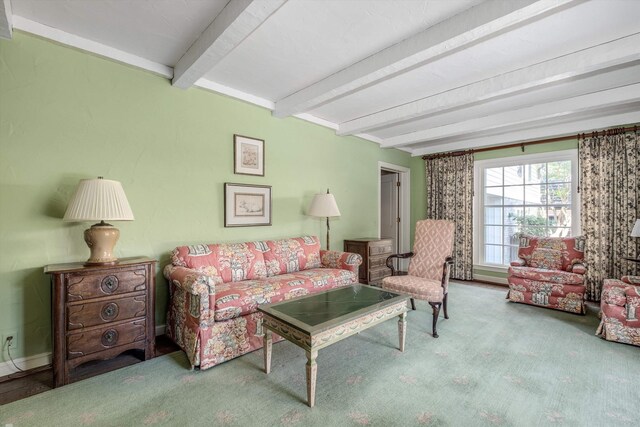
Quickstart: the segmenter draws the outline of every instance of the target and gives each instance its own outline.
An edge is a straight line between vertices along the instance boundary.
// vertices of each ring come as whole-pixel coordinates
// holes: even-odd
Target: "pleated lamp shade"
[[[631,237],[640,237],[640,219],[637,219],[633,228],[630,234]]]
[[[134,216],[120,182],[106,179],[99,178],[97,179],[85,179],[81,180],[68,206],[63,219],[65,221],[100,221],[104,220],[111,221],[129,221],[134,220]]]

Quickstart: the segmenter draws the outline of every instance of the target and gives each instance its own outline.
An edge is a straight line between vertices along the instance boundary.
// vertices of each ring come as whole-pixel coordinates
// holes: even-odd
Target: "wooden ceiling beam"
[[[482,3],[433,26],[415,35],[376,53],[350,66],[276,102],[276,106],[273,115],[277,117],[284,117],[313,110],[318,107],[392,78],[435,60],[524,25],[534,19],[542,17],[578,3],[583,0],[514,0],[507,1],[491,0]]]
[[[0,0],[0,38],[8,39],[12,39],[12,32],[13,28],[12,19],[12,12],[10,0]]]
[[[191,46],[174,67],[174,76],[171,85],[184,89],[188,88],[201,78],[242,42],[284,4],[288,0],[230,0],[220,13]]]
[[[584,114],[594,110],[615,109],[627,104],[640,103],[640,83],[630,85],[602,91],[595,92],[566,99],[544,103],[528,107],[470,119],[459,123],[454,123],[410,133],[387,139],[383,142],[382,147],[398,147],[445,138],[450,138],[481,131],[494,131],[515,126],[523,126],[564,116]]]
[[[636,46],[640,46],[640,33],[629,36],[520,69],[395,107],[344,123],[339,126],[338,135],[346,135],[391,127],[398,124],[415,120],[439,113],[451,111],[514,95],[519,95],[555,84],[599,73],[604,73],[620,66],[636,63],[640,60],[640,52]]]

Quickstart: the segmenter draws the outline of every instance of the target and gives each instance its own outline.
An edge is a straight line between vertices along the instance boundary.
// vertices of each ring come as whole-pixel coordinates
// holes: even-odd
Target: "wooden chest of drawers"
[[[344,251],[360,254],[363,258],[363,263],[360,267],[359,272],[359,282],[380,287],[383,278],[391,275],[391,270],[386,267],[386,260],[388,256],[392,255],[392,239],[363,238],[344,240]]]
[[[80,365],[91,360],[104,360],[112,358],[128,350],[136,349],[144,352],[144,361],[155,356],[155,260],[140,257],[120,259],[117,265],[85,267],[82,263],[59,264],[45,267],[45,273],[51,274],[52,291],[53,343],[53,356],[54,386],[57,387],[73,381],[73,370]]]

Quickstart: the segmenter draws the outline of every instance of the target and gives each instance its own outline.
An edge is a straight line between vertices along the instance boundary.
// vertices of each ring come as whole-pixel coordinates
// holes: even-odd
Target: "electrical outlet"
[[[17,331],[12,331],[4,333],[1,337],[0,343],[2,348],[3,353],[6,353],[9,345],[7,341],[7,337],[13,337],[11,341],[11,351],[14,352],[18,350],[20,346],[20,342],[19,337]],[[16,353],[11,353],[14,354]]]

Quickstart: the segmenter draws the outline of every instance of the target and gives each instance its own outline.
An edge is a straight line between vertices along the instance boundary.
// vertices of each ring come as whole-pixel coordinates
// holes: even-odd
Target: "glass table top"
[[[349,317],[360,316],[403,300],[408,300],[408,296],[389,292],[382,289],[360,284],[338,288],[282,302],[260,306],[258,310],[290,324],[306,332],[314,332],[334,326]]]

